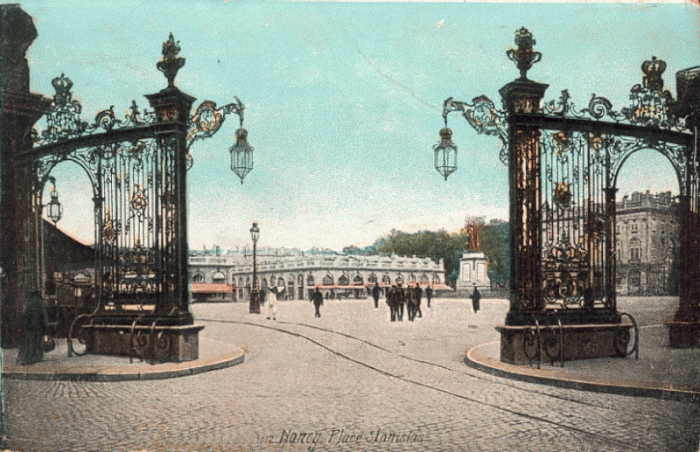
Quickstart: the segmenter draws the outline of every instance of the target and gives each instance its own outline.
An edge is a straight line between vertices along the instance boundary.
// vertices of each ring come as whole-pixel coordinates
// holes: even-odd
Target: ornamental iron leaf
[[[233,113],[239,116],[239,123],[242,128],[243,122],[245,106],[239,98],[235,97],[235,101],[217,109],[217,103],[210,100],[205,101],[199,104],[194,115],[188,120],[187,149],[189,149],[195,141],[211,137],[216,134],[225,121],[227,115]]]
[[[125,116],[125,120],[118,120],[114,110],[114,105],[97,113],[94,122],[89,123],[81,119],[82,106],[78,100],[72,98],[72,92],[73,82],[62,73],[61,76],[54,78],[52,82],[55,92],[52,103],[45,115],[46,126],[40,132],[35,129],[32,130],[32,136],[35,146],[42,146],[77,138],[86,135],[91,135],[98,131],[109,132],[116,128],[122,129],[147,124],[154,122],[155,116],[152,112],[146,111],[142,113],[134,101]]]
[[[506,114],[504,111],[498,110],[492,100],[487,95],[480,95],[472,99],[471,103],[461,101],[457,101],[450,97],[445,100],[443,106],[443,117],[447,129],[447,116],[451,113],[456,111],[461,112],[463,116],[474,130],[479,134],[498,136],[499,140],[500,153],[499,154],[501,160],[505,165],[507,158],[507,154],[508,132],[505,120]]]

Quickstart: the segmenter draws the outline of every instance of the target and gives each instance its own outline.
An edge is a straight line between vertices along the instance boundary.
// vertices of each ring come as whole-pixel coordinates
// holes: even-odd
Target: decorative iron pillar
[[[679,266],[680,270],[679,305],[669,326],[670,346],[676,348],[697,347],[700,343],[700,174],[700,66],[680,71],[676,74],[678,100],[676,106],[678,116],[686,116],[686,127],[693,131],[694,139],[693,146],[689,149],[686,164],[686,192],[680,196]]]
[[[616,216],[616,200],[617,188],[613,187],[604,188],[604,193],[606,206],[605,227],[606,232],[605,237],[605,244],[606,260],[605,258],[606,270],[604,284],[606,291],[604,295],[605,306],[613,312],[617,312],[616,299],[616,254],[616,245],[615,241],[616,233],[616,226],[615,222]]]
[[[161,156],[163,193],[163,207],[161,211],[163,261],[165,270],[163,293],[156,310],[161,315],[176,316],[186,323],[192,323],[193,319],[189,310],[187,258],[187,153],[188,116],[195,98],[180,91],[174,84],[174,79],[179,69],[184,65],[185,59],[177,56],[180,48],[171,35],[163,45],[163,58],[156,66],[165,74],[169,86],[157,93],[146,96],[155,112],[156,121],[164,126],[156,135]],[[172,166],[168,169],[166,161],[169,157],[173,159]]]
[[[530,323],[530,313],[541,311],[545,308],[541,294],[541,200],[540,125],[534,121],[532,115],[536,113],[548,85],[521,79],[504,86],[500,91],[507,114],[507,122],[509,134],[508,145],[508,163],[509,173],[511,245],[510,249],[511,267],[511,292],[510,309],[506,319],[506,325],[515,324]],[[526,313],[528,319],[522,317]]]

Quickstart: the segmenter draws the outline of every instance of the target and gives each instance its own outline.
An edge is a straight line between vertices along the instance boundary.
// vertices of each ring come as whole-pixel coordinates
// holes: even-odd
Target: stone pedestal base
[[[559,362],[563,354],[564,361],[608,357],[623,357],[627,355],[627,348],[630,343],[632,323],[618,323],[614,324],[565,325],[561,329],[557,326],[540,326],[539,343],[541,362],[553,361]],[[538,348],[537,329],[532,326],[505,326],[496,326],[501,336],[500,356],[502,362],[517,364],[524,364],[536,362]]]
[[[153,327],[144,325],[132,327],[124,325],[97,324],[99,325],[84,325],[83,329],[88,353],[104,355],[131,356],[151,360],[180,362],[198,360],[198,334],[204,327],[203,325],[167,326],[157,326]]]
[[[700,344],[700,324],[696,322],[671,321],[666,323],[669,329],[669,340],[671,348],[697,348]]]

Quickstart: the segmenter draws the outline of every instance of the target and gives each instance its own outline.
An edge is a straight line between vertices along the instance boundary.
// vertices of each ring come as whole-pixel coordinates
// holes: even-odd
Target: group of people
[[[405,312],[409,321],[414,321],[416,317],[423,317],[421,309],[421,304],[423,293],[423,289],[417,284],[404,288],[400,282],[391,286],[387,293],[386,302],[390,309],[390,318],[392,322],[397,321],[402,321]],[[378,308],[378,300],[379,288],[376,284],[372,294],[375,301],[375,308]],[[429,308],[432,295],[432,288],[429,287],[425,290]]]

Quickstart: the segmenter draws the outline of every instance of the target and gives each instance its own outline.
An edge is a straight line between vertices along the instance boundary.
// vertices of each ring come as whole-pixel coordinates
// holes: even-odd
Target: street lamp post
[[[253,243],[253,269],[252,288],[249,311],[251,313],[260,314],[260,299],[259,286],[257,278],[256,246],[259,237],[260,231],[257,225],[258,224],[254,222],[250,230]]]

